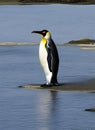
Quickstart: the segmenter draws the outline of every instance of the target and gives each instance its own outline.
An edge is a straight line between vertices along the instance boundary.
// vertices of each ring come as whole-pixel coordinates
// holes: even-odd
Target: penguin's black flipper
[[[52,54],[50,48],[48,48],[48,52],[47,50],[48,54],[47,59],[50,72],[52,72],[52,62],[53,58],[52,60]]]

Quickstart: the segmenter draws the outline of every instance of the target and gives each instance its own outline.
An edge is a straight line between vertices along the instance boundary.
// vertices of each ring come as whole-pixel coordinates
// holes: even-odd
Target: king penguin
[[[47,81],[46,84],[41,85],[42,87],[47,86],[58,86],[57,76],[58,72],[59,64],[59,57],[58,53],[57,48],[53,40],[52,41],[51,33],[47,30],[43,30],[41,31],[35,31],[31,32],[34,33],[41,34],[43,36],[40,42],[39,49],[39,57],[40,63],[43,69],[45,74],[46,80]]]

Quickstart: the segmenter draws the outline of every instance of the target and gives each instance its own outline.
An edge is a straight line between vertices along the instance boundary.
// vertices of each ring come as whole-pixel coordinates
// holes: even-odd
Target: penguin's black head
[[[43,31],[32,31],[32,33],[34,33],[41,34],[44,38],[46,35],[46,34],[50,31],[46,30],[41,30]]]

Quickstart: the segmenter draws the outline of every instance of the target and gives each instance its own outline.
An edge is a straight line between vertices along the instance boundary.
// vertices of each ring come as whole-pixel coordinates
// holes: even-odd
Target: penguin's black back
[[[57,49],[55,44],[53,40],[51,39],[52,40],[48,43],[47,48],[47,52],[48,54],[47,58],[49,69],[52,73],[51,83],[57,83],[57,76],[59,65],[59,57]]]

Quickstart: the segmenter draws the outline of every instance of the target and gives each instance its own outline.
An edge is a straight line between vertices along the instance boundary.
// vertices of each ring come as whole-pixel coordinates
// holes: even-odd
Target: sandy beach
[[[32,84],[19,86],[19,87],[24,88],[36,89],[40,89],[43,90],[41,89],[45,90],[43,89],[47,90],[62,91],[73,91],[88,92],[95,92],[95,79],[91,80],[89,80],[84,82],[70,83],[62,83],[58,86],[46,87],[41,87],[41,85],[39,84]]]

